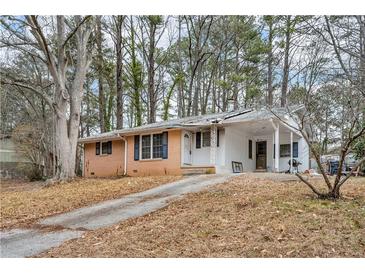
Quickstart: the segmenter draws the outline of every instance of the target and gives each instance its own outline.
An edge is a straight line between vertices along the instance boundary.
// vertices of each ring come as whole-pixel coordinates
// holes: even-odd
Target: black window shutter
[[[296,158],[298,157],[298,142],[293,142],[293,157]]]
[[[249,159],[252,159],[252,153],[253,145],[252,140],[249,140]]]
[[[196,132],[196,148],[201,148],[201,132]]]
[[[137,161],[139,160],[139,140],[140,136],[139,135],[135,135],[134,138],[134,160]]]
[[[108,144],[108,154],[112,154],[112,141],[109,141]]]
[[[168,159],[168,132],[163,132],[162,135],[162,158],[164,159]]]
[[[96,145],[96,155],[100,155],[100,142],[97,142]]]
[[[274,143],[273,148],[273,157],[275,160],[275,149],[276,145]]]
[[[217,147],[219,147],[219,129],[217,129]]]

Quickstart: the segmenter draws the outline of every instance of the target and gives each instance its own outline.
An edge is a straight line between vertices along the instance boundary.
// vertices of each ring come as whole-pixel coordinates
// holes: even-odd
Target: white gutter
[[[120,139],[124,141],[125,146],[124,161],[124,171],[123,175],[125,176],[127,173],[127,163],[128,147],[128,143],[126,138],[119,135],[117,135],[121,138]]]

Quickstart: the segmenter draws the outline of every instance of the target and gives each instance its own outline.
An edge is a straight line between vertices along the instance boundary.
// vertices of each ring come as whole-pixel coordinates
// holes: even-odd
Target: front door
[[[188,132],[184,133],[184,164],[191,165],[192,163],[192,157],[191,152],[192,144],[191,140],[192,141],[191,133],[186,133]]]
[[[265,169],[267,168],[266,164],[267,152],[267,145],[266,141],[259,141],[261,142],[256,142],[256,169]]]

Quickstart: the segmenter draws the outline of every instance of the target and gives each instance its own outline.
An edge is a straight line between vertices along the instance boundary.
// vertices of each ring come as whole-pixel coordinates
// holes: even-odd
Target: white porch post
[[[290,131],[290,173],[293,173],[293,133],[294,132]]]
[[[212,124],[211,126],[210,133],[210,139],[211,137],[210,144],[210,163],[211,165],[215,165],[216,163],[216,159],[217,141],[217,126],[216,124]]]
[[[280,131],[279,126],[280,128],[279,124],[278,124],[275,130],[275,172],[279,172],[279,165],[280,149],[280,144],[279,135]]]

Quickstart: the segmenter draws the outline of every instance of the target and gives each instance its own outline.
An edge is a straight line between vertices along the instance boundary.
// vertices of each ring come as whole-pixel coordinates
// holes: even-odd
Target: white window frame
[[[100,144],[100,155],[112,155],[112,152],[111,154],[105,153],[103,153],[103,148],[102,150],[103,144],[103,143],[107,143],[110,141],[103,141],[105,142],[101,141]]]
[[[153,135],[156,135],[163,134],[163,132],[154,132],[156,133],[146,134],[142,134],[141,133],[139,143],[140,141],[139,147],[140,145],[139,156],[140,156],[139,159],[143,161],[144,160],[159,160],[163,159],[162,157],[158,158],[153,158]],[[142,158],[142,136],[150,136],[150,158]]]
[[[157,133],[151,134],[151,159],[162,159],[163,151],[163,133],[161,132],[162,133]],[[161,157],[155,158],[153,156],[153,148],[154,146],[153,135],[161,135]]]
[[[204,130],[206,131],[201,131],[201,148],[204,148],[211,147],[211,138],[210,134],[211,134],[209,130]],[[205,146],[204,143],[204,135],[206,134],[209,133],[209,146]]]
[[[153,141],[152,138],[152,134],[141,134],[140,137],[140,150],[139,152],[141,161],[142,160],[148,160],[152,159],[152,145]],[[150,157],[148,158],[142,158],[142,151],[143,149],[142,144],[142,140],[143,136],[150,136]]]

